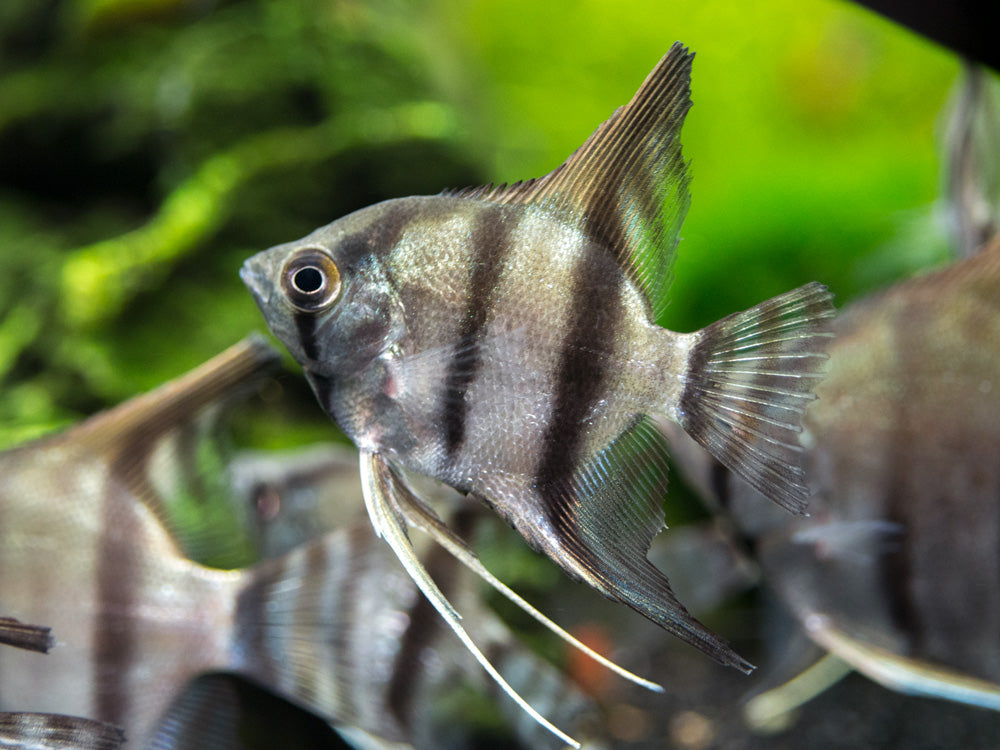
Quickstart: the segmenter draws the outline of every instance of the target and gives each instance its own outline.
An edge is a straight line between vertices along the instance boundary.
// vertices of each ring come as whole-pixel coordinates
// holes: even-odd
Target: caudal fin
[[[808,495],[801,463],[802,448],[798,440],[804,408],[815,396],[813,391],[822,375],[827,342],[832,335],[830,321],[835,313],[829,291],[820,283],[811,283],[764,302],[744,312],[733,314],[699,331],[689,357],[688,374],[680,405],[681,425],[719,461],[784,508],[796,513],[804,512]]]

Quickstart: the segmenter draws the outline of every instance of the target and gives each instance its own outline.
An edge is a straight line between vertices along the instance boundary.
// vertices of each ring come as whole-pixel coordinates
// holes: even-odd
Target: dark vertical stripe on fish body
[[[582,249],[576,265],[565,327],[565,337],[555,373],[553,404],[543,442],[541,456],[535,472],[537,488],[552,520],[562,515],[557,505],[563,501],[566,484],[578,470],[585,441],[584,422],[594,406],[604,396],[610,362],[609,351],[601,342],[616,342],[622,311],[621,301],[623,276],[603,248],[588,242]]]
[[[348,236],[339,241],[337,246],[338,260],[345,264],[345,270],[349,272],[355,271],[371,258],[372,253],[382,249],[391,253],[401,241],[404,233],[419,214],[420,204],[405,198],[380,203],[382,214],[379,219],[363,232]]]
[[[421,653],[432,641],[438,629],[437,613],[433,606],[421,592],[416,591],[414,603],[407,614],[409,623],[401,640],[398,652],[393,664],[392,675],[386,688],[386,703],[394,718],[408,733],[412,730],[416,709],[417,690],[421,685],[420,673],[423,669],[420,658]]]
[[[711,488],[721,510],[726,511],[730,511],[730,504],[732,500],[730,488],[731,487],[730,480],[731,476],[729,470],[720,462],[711,457],[710,482]]]
[[[907,530],[897,548],[879,556],[879,576],[892,625],[900,632],[906,636],[908,647],[919,651],[925,636],[918,604],[913,598],[914,570],[911,555],[915,542],[912,536],[915,527],[907,521],[905,510],[907,496],[899,493],[895,483],[904,480],[898,471],[891,471],[890,476],[893,489],[886,502],[884,519]]]
[[[333,380],[330,378],[311,371],[306,371],[306,376],[322,408],[329,413],[333,413],[332,395],[334,386]]]
[[[255,581],[238,594],[236,601],[234,624],[234,642],[239,643],[241,651],[249,656],[245,657],[250,666],[246,669],[253,677],[264,684],[277,685],[275,664],[276,658],[269,650],[271,644],[266,640],[267,616],[266,610],[271,591],[270,580],[281,578],[291,556],[287,555],[283,557],[268,561],[257,568],[254,577]]]
[[[481,359],[480,336],[496,300],[497,286],[510,249],[510,225],[505,220],[504,207],[486,205],[477,218],[471,239],[472,255],[465,314],[460,322],[457,342],[445,376],[444,391],[440,400],[447,459],[453,462],[464,444],[468,412],[467,391],[480,367]]]
[[[882,459],[884,467],[883,479],[885,491],[883,503],[883,518],[905,530],[899,546],[875,558],[879,561],[878,574],[891,622],[898,631],[906,636],[909,647],[919,647],[925,636],[918,604],[914,598],[914,566],[911,557],[917,544],[913,536],[917,525],[909,523],[908,510],[911,501],[908,478],[909,474],[908,463],[912,454],[906,420],[905,407],[897,403],[895,407],[896,413],[892,423],[897,426],[887,443]],[[901,364],[907,362],[906,352],[900,349],[898,353]]]
[[[298,335],[299,341],[302,347],[303,352],[308,359],[315,360],[319,358],[319,349],[315,332],[317,319],[315,315],[304,312],[296,312],[294,315],[294,320]]]
[[[136,620],[129,615],[137,603],[138,587],[142,584],[135,574],[139,571],[134,551],[141,548],[143,530],[131,512],[121,512],[120,491],[115,485],[108,484],[102,504],[99,535],[96,552],[97,578],[96,583],[98,610],[93,632],[92,651],[95,693],[94,710],[97,719],[123,725],[130,709],[131,690],[128,683],[131,669],[137,657],[137,635],[134,629]],[[110,474],[115,477],[118,473],[113,468]],[[121,543],[125,539],[131,540],[131,544]]]

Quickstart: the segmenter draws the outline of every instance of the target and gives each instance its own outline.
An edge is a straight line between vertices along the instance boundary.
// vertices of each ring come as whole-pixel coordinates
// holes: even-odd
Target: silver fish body
[[[1000,464],[995,456],[1000,434],[1000,243],[996,237],[972,257],[899,284],[848,306],[834,322],[836,338],[830,349],[830,373],[818,389],[821,398],[806,411],[807,478],[814,491],[808,518],[791,518],[774,513],[765,497],[676,434],[672,437],[684,471],[720,509],[736,520],[761,566],[765,582],[794,615],[811,639],[861,672],[892,689],[1000,709],[1000,572],[995,563],[1000,555]]]
[[[5,610],[21,620],[44,623],[54,631],[57,643],[41,664],[28,653],[6,649],[0,653],[0,700],[5,708],[82,715],[124,726],[133,741],[141,742],[177,687],[206,664],[225,663],[227,646],[221,625],[230,615],[238,575],[201,567],[187,559],[168,530],[171,503],[181,492],[173,471],[188,458],[196,423],[237,390],[273,367],[273,354],[259,342],[239,346],[185,379],[93,418],[64,433],[0,454],[0,511],[4,519],[4,539],[0,549],[0,566],[4,570],[0,599]],[[178,649],[179,638],[189,647]]]
[[[752,667],[687,613],[663,576],[645,557],[651,538],[663,528],[662,501],[666,484],[666,444],[647,416],[656,413],[674,419],[723,460],[784,506],[801,512],[807,494],[797,466],[799,419],[821,370],[830,295],[818,284],[808,285],[691,334],[673,333],[654,324],[664,306],[678,230],[688,205],[688,180],[678,134],[689,105],[690,54],[679,43],[660,61],[629,105],[617,111],[566,163],[545,177],[518,184],[391,200],[353,213],[294,243],[272,248],[248,260],[241,272],[272,330],[299,360],[321,403],[365,455],[389,469],[371,474],[380,484],[398,467],[435,478],[490,505],[528,541],[572,575],[636,610],[724,663],[746,670]]]
[[[123,726],[133,747],[197,747],[203,700],[176,700],[191,679],[211,671],[241,675],[323,718],[367,746],[439,748],[443,729],[454,734],[462,722],[442,708],[457,688],[488,695],[488,686],[466,652],[441,634],[441,626],[388,549],[374,538],[368,525],[345,524],[277,557],[244,569],[218,570],[192,561],[184,551],[202,531],[185,522],[175,505],[188,492],[187,503],[208,504],[204,483],[187,476],[214,436],[215,421],[224,405],[271,372],[275,353],[258,342],[239,345],[183,378],[89,420],[62,434],[0,454],[0,513],[4,520],[4,542],[0,547],[0,611],[50,627],[56,642],[47,655],[11,648],[0,649],[0,708],[86,716]],[[593,715],[593,705],[539,658],[520,645],[497,619],[477,604],[468,579],[452,560],[428,559],[428,566],[488,635],[497,658],[522,677],[524,691],[549,702],[570,725]],[[6,617],[7,641],[45,647],[45,629],[30,628],[31,638]],[[528,746],[545,746],[535,727],[514,724],[519,737]],[[343,465],[334,459],[327,468],[339,477]],[[305,481],[323,484],[313,473]]]

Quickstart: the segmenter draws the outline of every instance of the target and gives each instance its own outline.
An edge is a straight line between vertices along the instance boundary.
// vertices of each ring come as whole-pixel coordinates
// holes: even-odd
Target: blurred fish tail
[[[301,546],[281,558],[266,561],[248,571],[245,585],[237,597],[232,662],[236,671],[273,689],[291,701],[331,721],[368,730],[375,728],[381,737],[394,740],[402,738],[391,717],[372,716],[379,712],[380,696],[368,692],[376,681],[377,666],[370,652],[386,645],[379,637],[377,623],[368,622],[392,602],[393,592],[384,583],[390,575],[378,561],[387,559],[368,528],[363,526],[331,534],[313,543]]]
[[[801,466],[801,447],[798,440],[804,408],[815,398],[813,391],[822,375],[834,312],[829,291],[822,284],[812,283],[766,301],[746,311],[731,315],[697,332],[688,359],[688,370],[679,405],[678,420],[687,432],[723,464],[780,505],[796,514],[804,511],[808,494]]]

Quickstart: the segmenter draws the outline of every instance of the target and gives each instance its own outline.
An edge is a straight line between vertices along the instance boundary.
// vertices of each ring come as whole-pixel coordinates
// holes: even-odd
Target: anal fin
[[[749,673],[755,668],[693,617],[675,596],[665,575],[648,560],[647,554],[652,538],[665,527],[662,503],[666,493],[667,457],[666,441],[649,417],[639,419],[609,446],[589,460],[573,477],[541,490],[546,502],[550,521],[558,538],[558,548],[546,552],[568,572],[583,580],[609,598],[625,604],[722,664]]]
[[[632,673],[598,653],[573,636],[543,614],[493,575],[481,562],[475,552],[440,519],[431,507],[424,502],[403,482],[397,484],[397,500],[406,504],[406,519],[410,525],[419,528],[430,536],[455,558],[495,590],[569,645],[625,679],[655,692],[663,692],[662,686]]]

